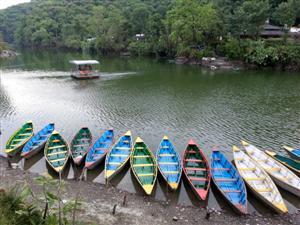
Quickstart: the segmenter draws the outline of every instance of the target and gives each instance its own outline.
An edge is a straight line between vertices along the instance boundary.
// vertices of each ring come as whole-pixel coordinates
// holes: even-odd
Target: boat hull
[[[209,165],[207,159],[200,148],[198,146],[193,140],[190,140],[184,152],[183,153],[182,160],[182,164],[183,172],[185,176],[193,191],[200,200],[206,200],[208,196],[211,180],[210,166]],[[203,164],[202,166],[198,165],[198,167],[193,167],[196,168],[195,173],[199,170],[203,169],[205,170],[202,170],[204,174],[200,176],[201,181],[204,183],[201,188],[196,188],[192,181],[194,176],[189,176],[187,170],[188,167],[186,162],[189,158],[188,154],[197,154],[198,152],[200,156],[201,157],[197,156],[191,157],[198,161],[199,159]],[[193,152],[194,153],[189,153],[191,151],[190,150],[187,149],[192,149],[191,152]],[[194,157],[199,157],[197,158]],[[197,177],[196,180],[197,182]]]
[[[216,187],[218,191],[222,196],[225,201],[231,206],[232,206],[232,208],[234,211],[235,212],[238,214],[243,215],[247,214],[247,208],[243,207],[239,207],[229,200],[224,193],[219,187],[214,180],[213,178],[213,182]]]
[[[6,153],[9,157],[13,157],[17,155],[19,153],[29,140],[27,140],[27,141],[13,150],[12,152]]]
[[[130,159],[131,168],[134,175],[134,176],[147,195],[151,195],[152,192],[155,186],[157,178],[157,164],[156,159],[152,152],[140,137],[137,137],[137,138],[134,145]],[[148,168],[148,171],[146,172],[142,169],[143,171],[140,170],[140,168]],[[145,175],[151,179],[144,180],[144,175]],[[143,149],[140,151],[138,150]],[[143,159],[141,160],[138,159]]]
[[[105,177],[106,180],[109,181],[111,180],[122,171],[123,168],[128,164],[130,160],[130,156],[128,156],[128,157],[121,166],[116,169],[115,172],[108,177]]]
[[[44,149],[44,153],[45,159],[48,165],[56,172],[60,174],[61,174],[64,169],[66,166],[70,157],[70,150],[68,144],[62,136],[55,130],[54,130],[48,140]]]
[[[28,159],[32,157],[42,150],[43,150],[45,146],[47,141],[45,141],[45,142],[41,144],[32,150],[26,153],[20,155],[26,159]]]
[[[75,158],[72,157],[75,165],[79,166],[84,160],[86,154],[83,156],[79,156]]]
[[[112,147],[110,151],[107,153],[105,161],[105,169],[104,178],[108,181],[109,181],[118,174],[120,173],[120,172],[125,166],[130,159],[130,157],[132,153],[132,146],[133,148],[132,139],[132,135],[130,130],[129,130],[122,136],[119,139]]]
[[[287,146],[283,146],[283,147],[286,151],[292,158],[296,160],[300,160],[300,156],[299,156],[295,153],[292,151],[296,150],[292,148]]]
[[[175,148],[167,136],[164,136],[161,142],[158,147],[156,154],[156,158],[159,172],[161,174],[171,191],[176,191],[180,183],[182,174],[182,168],[181,161],[180,157]],[[168,165],[166,166],[163,164],[167,162],[168,163],[174,163],[174,165]]]
[[[87,162],[85,163],[85,167],[90,170],[94,169],[95,168],[100,164],[101,164],[104,159],[106,155],[107,154],[103,154],[100,158],[93,162]]]
[[[234,164],[242,178],[243,178],[246,185],[253,193],[257,197],[274,210],[279,213],[287,213],[288,210],[279,191],[277,187],[271,178],[268,174],[258,163],[245,153],[235,146],[233,146],[233,152]]]
[[[246,182],[246,186],[250,189],[253,194],[265,204],[269,206],[271,208],[276,212],[280,214],[285,213],[286,213],[285,211],[281,211],[278,207],[276,207],[269,201],[263,197],[258,193]]]
[[[233,210],[239,214],[247,214],[247,193],[245,185],[243,179],[239,174],[237,170],[221,152],[213,149],[211,156],[211,164],[210,164],[212,180],[218,190],[225,199],[233,208]]]
[[[290,185],[289,185],[281,180],[274,176],[270,173],[269,174],[270,176],[278,186],[287,191],[299,197],[300,197],[300,189],[298,189]]]
[[[89,75],[85,76],[72,74],[71,77],[77,80],[84,80],[97,79],[101,76],[97,74],[95,75]]]

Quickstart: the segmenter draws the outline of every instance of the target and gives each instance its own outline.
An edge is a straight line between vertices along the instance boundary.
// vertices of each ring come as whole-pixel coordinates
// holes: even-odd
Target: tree
[[[296,2],[293,0],[288,0],[287,2],[283,2],[280,4],[278,6],[275,10],[275,11],[273,15],[273,19],[281,25],[286,26],[286,28],[288,28],[292,26],[295,22],[296,18]]]
[[[184,49],[190,46],[196,46],[200,44],[204,44],[209,42],[211,37],[215,38],[219,35],[221,28],[221,22],[218,16],[217,12],[212,4],[208,3],[203,3],[198,0],[177,0],[174,6],[167,14],[165,24],[171,30],[170,36],[172,41],[177,45],[179,49]]]
[[[96,38],[96,42],[95,47],[100,50],[104,53],[111,51],[119,51],[125,48],[127,41],[127,34],[126,29],[127,21],[119,9],[112,5],[111,5],[106,8],[102,6],[98,6],[94,7],[92,16],[91,16],[89,22],[88,20],[89,26],[89,34]]]
[[[231,20],[231,28],[233,32],[234,33],[238,35],[242,33],[247,33],[248,35],[258,37],[260,30],[261,32],[262,26],[268,18],[269,16],[269,4],[267,0],[247,0],[241,4],[233,14]]]

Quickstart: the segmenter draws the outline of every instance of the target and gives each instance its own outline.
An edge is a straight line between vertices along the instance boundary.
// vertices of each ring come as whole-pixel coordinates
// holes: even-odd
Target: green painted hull
[[[13,134],[9,139],[6,144],[6,146],[5,153],[11,156],[13,156],[17,154],[30,139],[33,135],[33,125],[31,121],[30,121],[26,123]]]
[[[137,141],[134,145],[133,151],[130,160],[132,170],[136,178],[146,193],[146,194],[150,195],[151,194],[156,181],[157,175],[157,165],[156,160],[153,154],[146,144],[141,140],[142,141]]]
[[[60,173],[64,168],[68,160],[69,156],[69,147],[67,143],[57,131],[53,131],[53,132],[47,142],[45,148],[44,154],[47,162],[56,172]]]
[[[300,161],[294,160],[288,157],[282,156],[284,155],[277,154],[275,155],[274,156],[275,159],[283,164],[293,171],[296,175],[300,176]]]
[[[87,127],[86,129],[85,127],[80,129],[73,139],[70,146],[71,151],[71,155],[75,164],[78,165],[82,162],[87,152],[91,146],[92,142],[92,136],[91,132]]]

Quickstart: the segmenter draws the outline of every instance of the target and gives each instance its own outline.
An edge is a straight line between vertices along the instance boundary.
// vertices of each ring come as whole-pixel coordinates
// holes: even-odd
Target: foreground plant
[[[78,200],[78,194],[74,201],[64,200],[62,199],[61,194],[64,187],[64,182],[60,180],[55,180],[48,176],[39,176],[34,180],[37,185],[42,187],[42,194],[35,194],[30,187],[25,181],[25,185],[17,185],[6,191],[0,191],[0,225],[37,225],[41,224],[50,225],[62,225],[75,224],[76,212],[81,204]]]

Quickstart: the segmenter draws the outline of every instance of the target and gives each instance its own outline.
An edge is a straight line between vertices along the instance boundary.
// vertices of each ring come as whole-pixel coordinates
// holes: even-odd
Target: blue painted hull
[[[38,152],[44,148],[47,141],[54,129],[54,124],[51,123],[46,126],[30,139],[23,148],[21,154],[21,156],[27,159],[38,153]]]
[[[218,189],[227,201],[234,207],[235,211],[241,214],[247,214],[247,193],[245,185],[243,180],[236,169],[227,159],[221,152],[217,151],[213,151],[211,157],[211,163],[212,179],[214,183]]]
[[[94,144],[89,150],[86,157],[85,163],[85,167],[88,169],[93,169],[102,162],[113,143],[114,139],[114,134],[113,130],[106,130],[102,135]]]
[[[156,157],[158,165],[158,168],[163,177],[173,191],[177,189],[180,182],[182,173],[182,169],[181,160],[179,155],[175,149],[172,143],[165,137],[161,142],[158,147],[158,149],[156,153]]]
[[[107,154],[105,164],[105,179],[109,180],[119,173],[129,160],[130,156],[132,152],[132,141],[131,132],[129,131],[119,139],[117,143],[112,147],[111,151]]]

